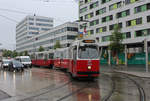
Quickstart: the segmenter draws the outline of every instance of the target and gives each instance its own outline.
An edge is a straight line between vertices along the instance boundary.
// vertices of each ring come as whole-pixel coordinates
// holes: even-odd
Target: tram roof
[[[46,53],[54,53],[54,52],[53,48],[52,50],[39,52],[35,52],[35,54]]]

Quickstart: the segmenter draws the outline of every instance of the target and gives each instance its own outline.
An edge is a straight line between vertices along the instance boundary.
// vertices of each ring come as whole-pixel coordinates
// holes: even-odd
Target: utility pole
[[[145,60],[146,66],[145,64],[146,68],[146,72],[148,72],[148,43],[146,38],[144,41],[144,46],[145,56]]]

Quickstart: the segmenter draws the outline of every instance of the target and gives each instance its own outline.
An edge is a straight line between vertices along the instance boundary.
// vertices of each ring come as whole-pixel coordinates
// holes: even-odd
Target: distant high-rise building
[[[24,45],[19,48],[18,49],[19,52],[25,51],[25,50],[29,52],[30,53],[37,52],[40,46],[42,46],[46,52],[47,51],[50,49],[54,49],[54,45],[56,44],[56,41],[59,41],[61,45],[62,48],[68,47],[76,38],[78,34],[78,24],[75,22],[67,22],[65,23],[60,25],[52,28],[52,29],[48,31],[42,32],[39,34],[31,38],[30,37],[26,43],[26,45]]]
[[[22,52],[18,50],[20,48],[26,45],[27,42],[28,44],[28,39],[34,36],[35,35],[39,34],[41,32],[50,30],[53,26],[53,18],[45,17],[41,16],[37,16],[36,15],[32,16],[29,16],[25,17],[22,21],[17,24],[16,29],[16,49],[18,52]]]

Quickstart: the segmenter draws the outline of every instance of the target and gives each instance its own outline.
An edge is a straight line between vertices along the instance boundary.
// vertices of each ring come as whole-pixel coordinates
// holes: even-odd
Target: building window
[[[145,29],[141,30],[135,31],[135,37],[140,37],[148,35],[150,35],[150,29]]]
[[[85,19],[88,19],[93,17],[94,15],[93,11],[92,13],[90,13],[86,15],[85,14]]]
[[[127,4],[125,5],[135,3],[136,1],[140,1],[138,0],[125,0],[125,4]]]
[[[150,16],[147,16],[147,22],[150,22]]]
[[[121,3],[123,2],[120,2],[113,4],[109,6],[109,9],[110,11],[121,7]]]
[[[121,12],[120,12],[116,14],[116,18],[120,18],[125,17],[129,15],[130,15],[130,10],[128,8],[128,10]]]
[[[127,32],[123,33],[123,38],[126,39],[131,38],[131,32]]]
[[[29,27],[29,30],[37,30],[38,32],[39,28],[33,27]]]
[[[35,19],[33,18],[29,18],[29,20],[33,21]]]
[[[29,21],[29,25],[34,25],[34,23],[30,22]]]
[[[101,4],[107,3],[108,2],[112,0],[101,0]]]
[[[90,9],[92,9],[98,7],[99,3],[98,1],[90,5]]]
[[[113,15],[111,15],[109,16],[103,17],[102,19],[102,23],[105,22],[113,20]]]
[[[111,24],[113,25],[109,25],[109,30],[113,30],[114,28],[117,24]],[[118,24],[119,28],[122,28],[122,23],[120,23]]]
[[[43,19],[37,18],[36,21],[47,22],[53,22],[53,20],[47,19]]]
[[[41,30],[46,31],[51,30],[48,28],[41,28]]]
[[[96,29],[96,33],[100,33],[105,32],[107,31],[107,27],[105,26],[103,27],[101,27]]]
[[[87,7],[82,8],[80,9],[80,13],[86,12],[87,11]]]
[[[128,27],[129,26],[133,26],[137,25],[142,24],[142,18],[136,18],[138,19],[131,20],[126,22],[126,26]]]
[[[51,24],[46,24],[40,23],[36,23],[37,26],[44,26],[53,27],[53,25]]]
[[[91,2],[91,0],[85,0],[85,3]]]
[[[83,20],[83,16],[81,16],[80,19],[81,22]]]
[[[102,42],[105,42],[110,41],[110,36],[103,36],[102,38]]]
[[[90,26],[93,26],[99,24],[99,19],[95,20],[94,20],[90,22]]]
[[[94,30],[91,30],[87,31],[88,36],[93,35],[94,34]]]
[[[67,27],[67,31],[73,31],[78,32],[78,28],[72,27]]]
[[[96,15],[100,15],[104,13],[106,13],[106,7],[103,8],[96,11]]]
[[[67,35],[67,39],[74,40],[75,40],[76,36],[71,35]]]
[[[146,4],[145,4],[134,8],[134,12],[137,13],[143,12],[149,10],[150,10],[150,3]]]

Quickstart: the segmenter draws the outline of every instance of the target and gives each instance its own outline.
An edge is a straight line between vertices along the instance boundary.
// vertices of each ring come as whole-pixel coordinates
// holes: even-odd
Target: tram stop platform
[[[105,65],[101,66],[101,71],[104,72],[113,72],[111,71],[115,72],[122,73],[130,75],[139,77],[144,78],[150,78],[150,66],[149,65],[149,70],[147,73],[145,67],[145,66],[138,65],[134,66],[127,66],[129,67],[121,66],[110,66]]]

